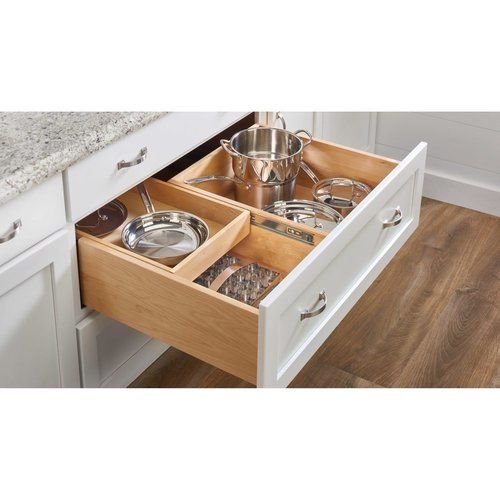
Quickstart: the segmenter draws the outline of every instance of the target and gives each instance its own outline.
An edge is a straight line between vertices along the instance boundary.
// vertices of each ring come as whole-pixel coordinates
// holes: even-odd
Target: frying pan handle
[[[276,117],[274,122],[274,126],[278,120],[279,121],[280,121],[282,126],[285,131],[286,129],[286,123],[284,118],[281,113],[282,112],[277,112]]]
[[[294,135],[298,135],[300,133],[305,133],[308,137],[308,141],[303,144],[303,148],[304,148],[309,145],[313,141],[313,137],[311,133],[306,130],[302,129],[300,129],[296,131],[295,130]]]
[[[237,184],[245,184],[249,189],[250,185],[240,179],[233,177],[226,176],[220,175],[210,175],[208,176],[202,176],[202,177],[185,180],[184,183],[190,185],[194,185],[206,182],[213,181],[229,181],[233,182]]]
[[[151,214],[151,213],[155,212],[155,208],[144,183],[141,183],[137,185],[137,189],[141,197],[143,203],[146,209],[147,213]]]
[[[301,167],[303,171],[307,174],[314,184],[318,183],[319,181],[318,177],[315,174],[305,162],[301,162]]]
[[[231,146],[229,141],[225,139],[221,139],[220,143],[223,149],[230,155],[236,157],[238,157],[238,154],[234,152],[234,151]]]

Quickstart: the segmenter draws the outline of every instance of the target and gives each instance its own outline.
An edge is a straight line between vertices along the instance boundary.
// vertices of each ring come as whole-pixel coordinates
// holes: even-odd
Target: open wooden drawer
[[[201,248],[172,269],[140,257],[120,247],[119,232],[102,239],[80,233],[78,244],[82,299],[85,304],[119,321],[259,386],[270,387],[286,387],[339,323],[418,225],[426,147],[423,142],[400,163],[322,141],[315,141],[305,150],[304,159],[320,178],[336,176],[354,177],[371,185],[375,189],[330,234],[308,229],[306,235],[301,234],[303,227],[231,200],[230,186],[206,186],[206,190],[182,184],[184,179],[212,173],[228,174],[229,161],[218,149],[167,183],[154,179],[148,180],[148,188],[159,210],[165,207],[162,203],[200,215],[218,230]],[[229,250],[281,272],[282,280],[260,303],[257,309],[194,283],[195,278]],[[142,212],[138,196],[132,190],[122,198],[132,215]],[[310,198],[310,181],[300,174],[297,198]],[[402,214],[401,224],[391,226],[383,223],[392,220],[397,206]]]

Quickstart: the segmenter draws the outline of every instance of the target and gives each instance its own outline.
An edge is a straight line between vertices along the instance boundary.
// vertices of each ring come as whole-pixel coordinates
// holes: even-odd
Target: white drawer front
[[[0,207],[0,240],[6,240],[0,243],[0,265],[20,254],[25,250],[65,226],[65,210],[62,177],[59,173],[43,183],[23,193]],[[16,221],[20,221],[20,225],[16,231],[14,225]]]
[[[426,144],[421,142],[366,199],[364,203],[328,236],[260,305],[258,385],[263,386],[287,386],[380,273],[418,225],[426,150]],[[390,220],[399,206],[402,214],[401,223],[392,227],[383,227],[383,221]],[[301,320],[301,312],[314,310],[319,308],[323,309],[319,315]],[[322,307],[325,302],[319,295],[325,292],[326,307]]]
[[[245,116],[248,112],[224,112],[204,113],[185,112],[181,113],[170,113],[139,130],[125,137],[67,169],[64,173],[66,186],[68,215],[70,221],[75,222],[155,173],[198,145]],[[139,158],[142,148],[147,148],[146,158],[132,167],[118,169],[118,163],[122,161],[128,162]]]

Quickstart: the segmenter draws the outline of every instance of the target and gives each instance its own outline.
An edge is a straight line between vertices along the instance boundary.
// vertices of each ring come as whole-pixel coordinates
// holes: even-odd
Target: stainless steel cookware
[[[221,144],[224,149],[232,158],[232,166],[235,176],[244,181],[252,183],[280,183],[296,176],[301,166],[303,148],[312,143],[312,137],[310,133],[304,130],[298,130],[293,133],[283,129],[267,127],[257,127],[240,131],[232,136],[231,141],[221,140]],[[303,132],[309,137],[304,144],[298,134]]]
[[[335,209],[325,204],[316,201],[302,200],[293,200],[289,201],[278,201],[264,208],[265,211],[272,213],[296,222],[304,224],[310,227],[321,229],[326,231],[330,231],[336,227],[343,219],[342,215]]]
[[[221,146],[232,157],[232,167],[235,177],[219,176],[210,176],[184,181],[189,184],[196,184],[209,181],[230,181],[236,184],[236,200],[260,208],[279,200],[292,200],[294,196],[296,177],[302,165],[302,150],[313,141],[310,133],[304,130],[298,130],[293,133],[283,129],[271,127],[257,127],[240,131],[232,136],[231,141],[221,140]],[[298,133],[304,133],[308,136],[303,143]]]
[[[84,218],[75,224],[76,228],[97,237],[104,236],[112,232],[124,223],[128,215],[127,208],[118,200],[113,200],[104,206]]]
[[[206,223],[200,218],[192,214],[181,211],[156,211],[143,183],[137,186],[143,202],[148,213],[135,218],[126,225],[122,232],[122,241],[124,245],[128,249],[169,266],[174,266],[204,243],[209,238],[209,229]]]
[[[313,196],[316,201],[324,203],[338,210],[341,210],[343,215],[347,215],[350,211],[358,205],[360,201],[366,197],[371,192],[371,188],[367,185],[354,179],[344,178],[329,178],[320,181],[313,171],[305,164],[301,167],[310,178],[314,184],[312,190]]]
[[[346,178],[332,178],[330,179],[325,179],[316,183],[313,187],[313,195],[316,200],[338,209],[350,211],[354,208],[371,192],[371,188],[362,182]]]
[[[280,273],[263,266],[256,262],[239,257],[226,254],[211,266],[195,280],[195,283],[209,288],[241,302],[258,307],[260,300],[272,290],[279,280]]]
[[[272,182],[266,183],[252,183],[244,181],[236,177],[223,176],[217,175],[213,175],[186,180],[185,183],[192,185],[198,184],[210,181],[227,181],[235,183],[235,199],[240,202],[254,207],[261,208],[278,200],[288,200],[293,199],[294,195],[296,177],[291,178],[283,182],[277,183]]]

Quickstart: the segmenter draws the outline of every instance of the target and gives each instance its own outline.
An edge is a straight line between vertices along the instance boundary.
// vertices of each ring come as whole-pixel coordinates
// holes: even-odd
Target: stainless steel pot
[[[211,181],[225,181],[234,182],[236,191],[235,199],[242,203],[259,208],[262,208],[279,200],[288,200],[293,199],[295,188],[296,177],[291,178],[283,182],[277,183],[248,183],[235,177],[213,175],[186,180],[185,183],[193,185]]]
[[[244,130],[234,134],[230,141],[221,140],[221,146],[232,157],[232,167],[235,177],[221,176],[208,176],[184,181],[188,184],[196,184],[209,181],[230,181],[236,183],[236,200],[249,205],[261,208],[279,200],[290,200],[294,197],[296,177],[302,165],[302,150],[313,141],[310,133],[301,129],[293,133],[283,129],[268,127],[259,127]],[[305,133],[308,137],[304,144],[298,134]]]
[[[313,141],[310,133],[304,130],[298,130],[293,133],[283,129],[267,127],[245,129],[233,135],[230,141],[221,140],[221,144],[224,149],[232,158],[232,166],[235,176],[241,180],[254,184],[266,183],[281,183],[296,176],[300,170],[302,159],[302,150]],[[298,135],[303,132],[308,135],[308,139],[304,144]]]

